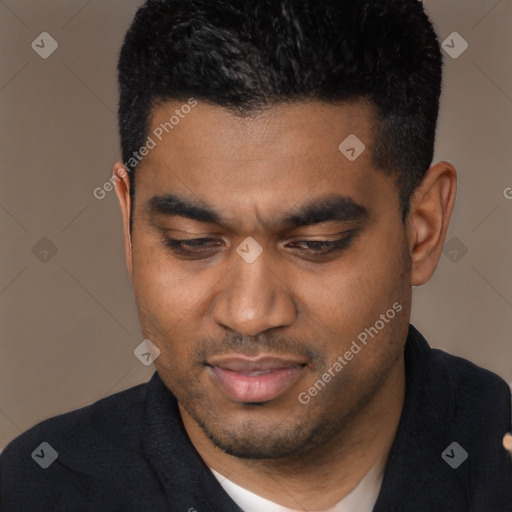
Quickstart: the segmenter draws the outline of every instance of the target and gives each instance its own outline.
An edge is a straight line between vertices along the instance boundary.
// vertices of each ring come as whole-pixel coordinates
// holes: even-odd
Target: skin
[[[127,267],[132,279],[142,331],[162,352],[155,362],[157,371],[178,400],[185,429],[205,463],[234,482],[266,498],[292,509],[320,510],[328,508],[349,494],[374,464],[383,469],[400,420],[405,388],[403,352],[410,318],[411,286],[420,286],[430,280],[441,255],[456,194],[456,171],[448,161],[432,165],[412,199],[406,224],[401,221],[398,193],[392,178],[374,168],[371,159],[373,111],[369,105],[358,102],[335,105],[314,101],[274,106],[252,118],[238,118],[220,107],[200,103],[146,156],[137,169],[133,233],[129,232],[130,201],[129,182],[120,161],[115,165],[116,189],[123,216]],[[205,363],[211,356],[235,353],[251,356],[265,354],[300,358],[307,362],[298,379],[280,395],[258,406],[238,402],[223,394]],[[303,227],[283,226],[279,220],[298,206],[333,192],[347,196],[368,209],[368,221],[334,221]],[[298,394],[309,389],[365,329],[373,325],[396,301],[404,308],[307,404],[299,403]],[[174,193],[210,206],[226,219],[222,226],[181,217],[151,214],[144,206],[153,196]],[[178,255],[163,243],[164,235],[184,239],[208,237],[213,245],[193,259]],[[348,230],[357,234],[350,244],[338,253],[318,257],[304,241],[334,240],[347,236]],[[352,163],[339,152],[338,145],[351,133],[366,144],[366,150]],[[235,250],[247,237],[253,237],[264,250],[252,264],[244,261]],[[167,120],[183,103],[174,100],[154,108],[150,130]]]

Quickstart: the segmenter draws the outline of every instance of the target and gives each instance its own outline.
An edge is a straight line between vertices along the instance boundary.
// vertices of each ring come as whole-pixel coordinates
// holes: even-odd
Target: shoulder
[[[442,371],[447,375],[450,385],[456,396],[470,398],[475,405],[479,404],[483,407],[495,407],[496,404],[501,404],[504,408],[510,411],[511,403],[511,390],[506,381],[495,373],[479,366],[464,358],[447,353],[442,350],[433,348],[431,351],[432,363],[435,370]]]
[[[444,432],[451,437],[444,440],[446,446],[455,441],[466,451],[468,459],[464,466],[457,469],[457,478],[465,479],[471,502],[475,510],[505,510],[505,504],[510,505],[512,497],[512,466],[509,454],[504,449],[502,445],[503,436],[512,428],[511,407],[511,390],[507,382],[498,375],[463,358],[450,354],[438,349],[432,349],[432,384],[439,375],[439,383],[434,384],[436,391],[433,397],[438,404],[437,416]],[[451,471],[451,466],[445,465],[443,471]]]
[[[480,366],[462,357],[448,353],[438,348],[432,348],[420,332],[410,323],[408,342],[406,346],[406,363],[409,367],[411,376],[422,395],[432,401],[441,401],[446,406],[450,406],[457,410],[474,411],[490,409],[497,410],[508,420],[510,429],[511,395],[511,389],[505,380],[495,373]]]
[[[431,391],[429,398],[431,406],[430,410],[438,413],[451,428],[453,434],[460,439],[464,439],[468,446],[478,440],[479,446],[473,446],[473,455],[482,452],[481,456],[485,458],[485,450],[489,453],[504,451],[501,445],[504,434],[512,430],[512,402],[511,389],[505,380],[498,375],[461,357],[449,354],[439,349],[431,349],[431,369],[429,381]]]
[[[30,481],[34,491],[39,490],[41,499],[57,486],[62,489],[69,482],[74,481],[73,475],[86,475],[100,472],[101,460],[119,460],[120,467],[130,463],[130,454],[137,452],[132,448],[138,444],[144,428],[144,417],[148,383],[144,383],[104,398],[82,408],[44,420],[29,429],[10,442],[0,454],[0,495],[9,500],[13,510],[26,492],[25,484]]]
[[[126,431],[127,426],[132,428],[139,423],[135,419],[140,419],[144,413],[148,383],[143,383],[101,399],[91,404],[69,412],[49,418],[38,423],[20,435],[8,444],[1,455],[3,457],[26,447],[32,446],[33,442],[43,438],[56,438],[62,439],[71,438],[75,439],[86,432],[90,436],[109,436],[113,426],[118,434],[120,429]]]

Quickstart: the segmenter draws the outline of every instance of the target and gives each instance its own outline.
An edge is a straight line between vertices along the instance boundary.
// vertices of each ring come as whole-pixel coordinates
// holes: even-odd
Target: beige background
[[[99,201],[92,192],[110,177],[113,163],[118,159],[116,61],[122,39],[140,0],[5,0],[0,2],[1,65],[0,78],[1,152],[0,226],[3,251],[0,266],[0,449],[21,432],[45,418],[89,404],[109,394],[148,380],[155,368],[143,366],[132,352],[142,338],[124,260],[120,214],[114,191]],[[427,285],[414,289],[412,321],[432,345],[467,358],[512,382],[512,86],[512,0],[425,0],[442,42],[455,30],[470,46],[457,60],[445,54],[445,78],[435,160],[449,159],[459,171],[459,192],[445,250],[434,278]],[[58,50],[44,60],[30,46],[42,32],[48,32],[58,43]],[[53,254],[42,237],[48,238],[58,251]]]

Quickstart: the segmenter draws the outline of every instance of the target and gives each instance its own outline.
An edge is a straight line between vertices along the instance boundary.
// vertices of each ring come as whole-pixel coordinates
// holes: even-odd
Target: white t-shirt
[[[334,506],[322,512],[372,512],[374,506],[377,500],[383,478],[384,469],[381,463],[376,463],[362,479],[356,488],[349,494]],[[304,512],[304,509],[290,509],[279,505],[260,496],[253,493],[246,489],[239,486],[211,468],[210,468],[213,473],[231,499],[245,512]]]

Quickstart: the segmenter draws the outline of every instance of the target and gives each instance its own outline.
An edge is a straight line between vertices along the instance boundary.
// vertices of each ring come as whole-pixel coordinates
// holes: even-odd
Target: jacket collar
[[[440,359],[437,364],[433,364],[432,350],[425,339],[414,326],[410,325],[404,352],[406,375],[406,386],[403,409],[396,436],[389,455],[379,496],[374,508],[374,512],[383,512],[403,510],[430,511],[439,510],[440,492],[443,496],[443,510],[470,511],[468,483],[468,464],[463,464],[455,470],[449,467],[440,455],[453,441],[457,441],[464,447],[466,443],[454,432],[456,404],[455,384],[452,379],[448,366]]]
[[[177,400],[164,384],[156,371],[149,382],[148,395],[146,409],[146,425],[147,433],[143,440],[143,449],[146,458],[164,487],[171,509],[183,511],[194,510],[201,512],[241,512],[240,508],[235,504],[227,494],[201,458],[188,437],[180,416]]]

